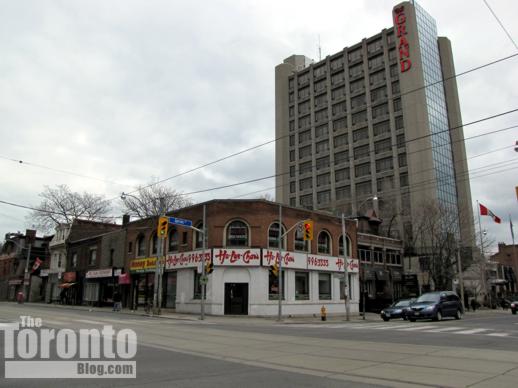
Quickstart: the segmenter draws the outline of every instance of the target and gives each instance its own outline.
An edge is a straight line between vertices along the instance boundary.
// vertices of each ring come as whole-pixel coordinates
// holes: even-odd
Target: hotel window
[[[351,108],[354,109],[359,108],[365,105],[366,105],[366,101],[365,94],[362,94],[351,98]]]
[[[310,161],[308,162],[307,162],[299,164],[299,173],[300,175],[312,172],[312,162]]]
[[[347,150],[345,151],[338,152],[334,154],[334,164],[337,165],[350,162],[349,161],[349,154]]]
[[[325,204],[330,202],[330,191],[328,190],[326,191],[318,192],[317,195],[317,203],[320,204]]]
[[[404,126],[403,117],[401,116],[397,117],[396,117],[395,121],[396,127],[396,129],[402,129]]]
[[[305,130],[307,131],[300,132],[299,135],[299,144],[304,142],[312,140],[311,139],[311,130]]]
[[[227,228],[226,245],[228,247],[246,247],[249,245],[248,240],[248,226],[244,222],[240,221],[234,221],[229,224]]]
[[[350,199],[351,195],[350,190],[350,186],[346,186],[342,187],[337,187],[336,190],[336,200]]]
[[[391,65],[390,68],[390,76],[393,77],[397,77],[398,75],[398,70],[397,65]]]
[[[336,131],[340,129],[348,128],[347,127],[347,122],[346,118],[340,118],[342,119],[334,120],[333,123],[333,130]]]
[[[346,112],[347,110],[346,105],[346,101],[332,105],[332,114],[335,115],[341,114]]]
[[[339,182],[347,180],[351,179],[350,178],[350,172],[349,168],[343,168],[345,169],[335,170],[335,182]]]
[[[388,114],[388,106],[387,104],[383,104],[372,108],[372,115],[373,119],[384,116]]]
[[[364,182],[356,184],[355,189],[356,187],[356,195],[359,196],[367,195],[372,193],[371,182],[369,181],[365,182]]]
[[[295,123],[294,121],[290,121],[289,124],[289,130],[292,131],[295,129]]]
[[[317,67],[319,68],[314,68],[314,77],[318,77],[322,76],[326,74],[326,69],[325,65],[321,66]]]
[[[309,195],[300,196],[300,205],[304,207],[312,207],[313,203],[313,199],[312,194],[307,194]]]
[[[400,134],[398,135],[397,136],[397,144],[398,148],[400,147],[404,147],[405,145],[405,138],[404,134]]]
[[[398,155],[398,161],[399,167],[406,167],[407,165],[407,161],[406,154],[404,153]]]
[[[301,229],[300,231],[297,227],[295,230],[294,237],[294,250],[297,251],[308,252],[309,250],[309,245],[310,241],[308,240],[304,240],[303,233]]]
[[[328,232],[326,231],[322,231],[318,234],[317,243],[317,253],[324,254],[330,254],[331,252],[331,238]]]
[[[294,85],[294,80],[295,79],[291,78],[289,80],[289,89],[293,89]]]
[[[298,110],[299,114],[304,114],[309,112],[309,101],[305,101],[305,102],[299,104],[298,106]]]
[[[317,186],[322,186],[329,185],[330,183],[330,173],[324,173],[326,174],[318,175],[317,178]]]
[[[327,123],[316,127],[315,130],[315,137],[318,138],[323,137],[328,135],[328,125]]]
[[[367,51],[370,53],[374,52],[382,48],[383,47],[383,43],[381,39],[378,39],[367,44]]]
[[[327,94],[325,94],[315,97],[315,107],[322,107],[325,105],[327,105]]]
[[[268,233],[268,247],[277,249],[279,245],[279,222],[275,222],[270,225]],[[286,249],[286,236],[285,236],[281,238],[282,249]],[[283,235],[286,231],[284,227],[283,225],[281,235]]]
[[[309,281],[309,272],[295,272],[295,300],[309,300],[310,296]]]
[[[377,67],[384,65],[384,62],[383,55],[379,55],[374,57],[373,57],[368,60],[368,65],[369,69]]]
[[[364,90],[364,81],[365,80],[361,79],[350,83],[350,91],[353,92]]]
[[[372,90],[371,91],[371,102],[374,102],[379,101],[386,98],[387,96],[387,91],[385,86]]]
[[[290,191],[291,195],[293,193],[295,193],[296,189],[296,183],[297,182],[293,181],[291,182],[290,183]]]
[[[146,249],[145,248],[145,239],[143,235],[139,235],[137,238],[136,243],[136,251],[137,257],[144,256],[145,256]]]
[[[352,116],[352,124],[355,125],[367,121],[367,113],[366,111],[363,111],[355,113]]]
[[[203,248],[203,234],[195,230],[194,233],[194,237],[193,235],[194,241],[195,249]],[[203,231],[204,229],[203,230],[204,227],[202,222],[199,222],[196,226],[196,228]],[[186,233],[184,233],[184,237],[186,237]]]
[[[391,151],[392,147],[390,138],[375,142],[375,146],[374,144],[375,150],[375,154],[378,154],[384,152]]]
[[[387,157],[389,158],[384,158],[376,161],[376,170],[378,173],[381,172],[391,170],[393,169],[393,161],[392,157]]]
[[[400,92],[400,85],[398,81],[396,81],[392,83],[392,93],[395,94],[399,94]]]
[[[314,89],[317,93],[326,89],[326,84],[325,80],[321,80],[323,81],[315,82],[314,85]]]
[[[303,99],[309,97],[310,93],[310,89],[308,85],[307,87],[302,88],[298,90],[298,97],[299,99]]]
[[[89,255],[89,260],[88,265],[91,266],[95,265],[96,264],[97,254],[97,249],[95,248],[90,248]]]
[[[327,157],[320,158],[316,160],[316,167],[317,171],[321,169],[326,168],[330,166],[329,160],[329,156],[325,156]]]
[[[363,66],[362,64],[358,64],[349,68],[349,75],[351,78],[354,77],[361,76],[363,73]]]
[[[337,148],[348,144],[348,136],[347,134],[343,134],[334,137],[334,147]]]
[[[391,49],[393,50],[389,50],[388,54],[389,58],[389,60],[392,60],[390,61],[397,59],[397,54],[395,49]]]
[[[389,44],[393,44],[395,41],[395,37],[393,33],[387,35],[387,43]]]
[[[292,92],[290,93],[289,94],[289,103],[293,103],[294,101],[294,93]]]
[[[328,113],[327,109],[325,109],[315,112],[315,122],[323,121],[327,121],[328,117]]]
[[[295,135],[290,135],[289,138],[289,145],[292,146],[295,144]]]
[[[290,200],[290,206],[295,207],[296,205],[296,197],[291,197]]]
[[[299,118],[298,123],[298,125],[299,129],[305,127],[310,126],[311,120],[310,114],[301,118]]]
[[[362,53],[361,49],[357,49],[348,53],[348,58],[349,62],[353,62],[362,58]]]
[[[404,174],[400,174],[400,186],[403,187],[407,187],[408,185],[408,173],[402,173]]]
[[[168,241],[168,251],[171,252],[177,252],[178,250],[179,242],[178,235],[178,231],[176,228],[172,227],[169,232]]]
[[[354,150],[354,159],[357,160],[362,158],[369,157],[370,154],[369,149],[369,145],[363,145],[365,146],[356,147]]]
[[[309,73],[307,72],[303,74],[299,74],[298,79],[298,85],[300,86],[308,82],[309,80]]]
[[[339,72],[331,76],[331,84],[334,85],[338,84],[344,81],[344,74],[343,72]]]
[[[295,166],[290,166],[290,177],[295,177]]]
[[[390,131],[390,123],[387,119],[387,121],[380,122],[373,125],[373,130],[374,136],[378,136],[382,134],[389,133]]]
[[[398,98],[393,101],[394,111],[397,112],[401,110],[402,108],[402,106],[401,99]]]
[[[269,300],[278,300],[279,298],[279,277],[269,272]],[[286,294],[286,292],[285,271],[282,271],[283,296],[282,298],[284,301]]]
[[[329,142],[328,140],[324,140],[315,144],[315,149],[317,154],[321,154],[323,152],[329,151]]]
[[[318,274],[319,278],[319,299],[322,300],[331,300],[332,295],[331,294],[331,274],[327,273],[320,273]]]
[[[371,171],[370,167],[370,163],[366,163],[359,165],[355,166],[355,177],[360,177],[370,175]]]
[[[290,162],[296,161],[295,160],[295,152],[294,150],[290,150],[289,153],[289,158]]]
[[[289,110],[289,116],[290,118],[294,116],[294,107],[290,107]]]
[[[313,188],[312,187],[312,179],[310,176],[309,178],[301,179],[299,182],[299,190],[304,190]]]
[[[331,60],[330,64],[331,70],[335,70],[339,69],[343,67],[343,57],[339,56],[341,57],[339,57],[335,59]]]
[[[386,177],[378,178],[377,181],[377,191],[380,192],[392,190],[394,187],[393,180],[393,176],[384,176]]]
[[[345,96],[346,94],[345,90],[345,86],[343,86],[332,90],[331,94],[332,100],[336,100],[341,98]]]
[[[362,140],[368,139],[369,137],[368,129],[366,126],[365,128],[361,128],[353,132],[353,141],[356,142]]]
[[[311,145],[306,146],[302,147],[299,150],[299,158],[303,158],[306,157],[311,156],[312,152],[311,151]]]
[[[371,74],[369,78],[370,80],[370,85],[377,84],[375,83],[385,82],[385,72],[383,71],[378,71],[378,72]]]

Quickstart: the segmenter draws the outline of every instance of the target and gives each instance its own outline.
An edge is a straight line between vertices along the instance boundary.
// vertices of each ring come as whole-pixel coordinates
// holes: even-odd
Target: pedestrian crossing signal
[[[279,275],[279,267],[277,263],[274,263],[276,264],[270,266],[269,269],[270,272],[273,276],[278,277]]]
[[[157,233],[159,238],[165,238],[167,234],[168,229],[168,225],[169,221],[168,222],[168,217],[160,217],[159,219]]]
[[[313,238],[313,221],[310,220],[304,221],[304,226],[303,231],[304,235],[303,236],[305,241],[314,239]]]
[[[205,274],[207,274],[207,275],[212,273],[214,269],[214,266],[212,262],[210,262],[205,264]]]

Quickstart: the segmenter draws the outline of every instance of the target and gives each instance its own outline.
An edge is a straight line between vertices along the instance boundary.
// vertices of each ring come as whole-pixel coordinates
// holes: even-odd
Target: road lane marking
[[[424,332],[433,333],[439,333],[443,332],[461,330],[466,328],[464,327],[440,327],[442,328],[438,328],[429,330],[425,330]]]
[[[75,322],[91,324],[98,325],[103,325],[107,322],[95,321],[83,319],[74,319],[73,321]]]
[[[390,329],[394,329],[398,328],[409,327],[409,325],[407,324],[402,324],[398,325],[389,325],[381,327],[378,327],[374,328],[375,330]]]
[[[60,326],[69,324],[71,322],[66,322],[62,321],[52,320],[44,319],[43,321],[43,325],[48,324],[56,325],[60,325]]]
[[[488,336],[501,337],[505,337],[509,336],[509,333],[502,332],[500,333],[493,333],[485,334]]]
[[[479,328],[478,329],[474,329],[461,331],[456,331],[455,334],[476,334],[481,333],[487,331],[488,331],[491,329]]]

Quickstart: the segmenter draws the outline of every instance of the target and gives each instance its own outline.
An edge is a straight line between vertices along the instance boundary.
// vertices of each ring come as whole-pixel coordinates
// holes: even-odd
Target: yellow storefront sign
[[[154,258],[149,258],[137,259],[130,261],[130,268],[129,268],[131,273],[137,273],[154,272],[156,267],[157,257],[152,257]]]

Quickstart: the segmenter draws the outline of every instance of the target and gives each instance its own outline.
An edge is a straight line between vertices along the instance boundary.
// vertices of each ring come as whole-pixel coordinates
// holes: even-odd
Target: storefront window
[[[271,273],[269,273],[269,300],[278,300],[279,294],[279,277],[274,275]],[[284,291],[282,297],[283,301],[285,298],[285,288],[286,290],[285,283],[285,271],[282,272],[282,277],[283,289]]]
[[[295,299],[298,300],[309,300],[310,295],[309,294],[309,273],[307,272],[295,272]]]
[[[331,298],[331,274],[327,273],[319,273],[319,299],[322,300],[330,300]]]
[[[278,248],[279,228],[279,224],[280,223],[276,222],[270,225],[268,233],[268,247],[271,248]],[[282,238],[282,249],[286,249],[286,243],[285,238]],[[282,228],[282,233],[283,235],[286,231],[283,225]]]
[[[193,299],[201,299],[202,290],[202,286],[200,282],[200,280],[201,274],[197,272],[197,269],[196,269],[192,272],[194,272],[194,290]]]
[[[240,221],[234,221],[228,225],[227,230],[226,246],[231,247],[248,247],[248,227],[244,222]]]

